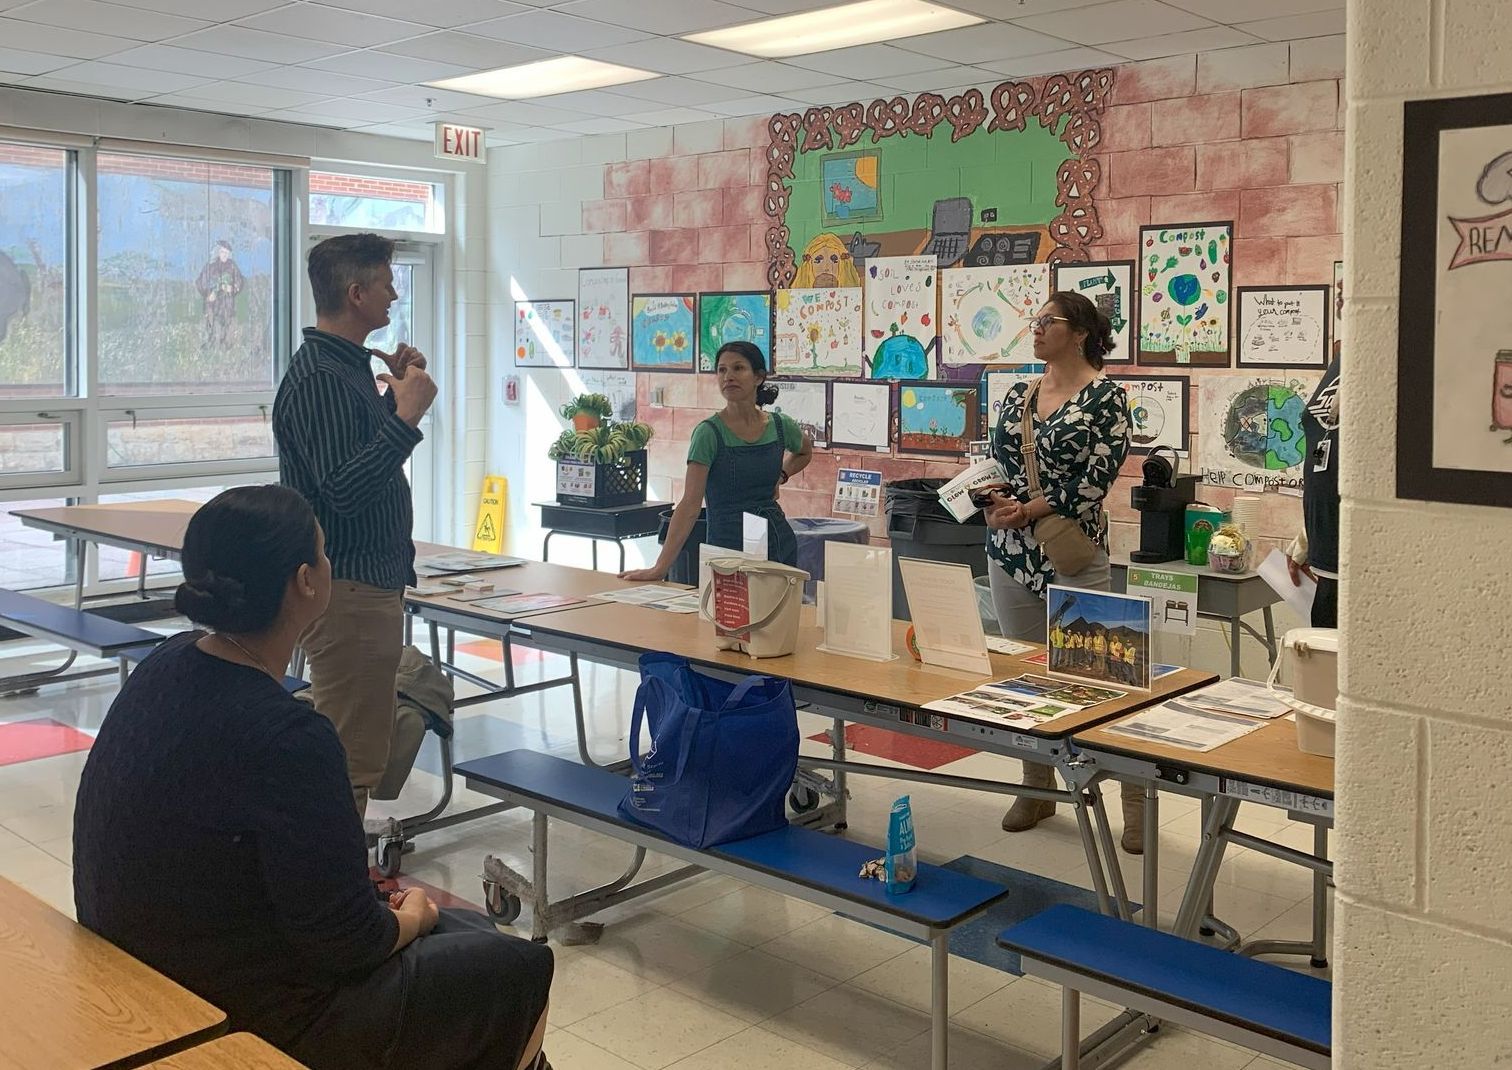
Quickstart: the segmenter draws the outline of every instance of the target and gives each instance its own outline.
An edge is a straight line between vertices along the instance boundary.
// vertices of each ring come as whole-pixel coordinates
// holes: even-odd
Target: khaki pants
[[[314,707],[333,722],[346,752],[355,802],[360,814],[365,813],[369,794],[380,784],[387,764],[396,713],[396,675],[403,645],[403,591],[381,589],[349,581],[336,580],[327,612],[309,628],[300,641],[308,657]]]

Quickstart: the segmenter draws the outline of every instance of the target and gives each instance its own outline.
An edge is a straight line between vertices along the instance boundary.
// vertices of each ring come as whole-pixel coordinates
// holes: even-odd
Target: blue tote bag
[[[653,652],[640,658],[641,681],[635,700],[630,733],[631,783],[618,809],[625,817],[689,847],[700,848],[769,832],[787,825],[784,801],[797,771],[798,729],[790,681],[760,674],[732,684],[698,672],[681,656]],[[642,724],[649,727],[651,747],[644,755],[639,753]]]

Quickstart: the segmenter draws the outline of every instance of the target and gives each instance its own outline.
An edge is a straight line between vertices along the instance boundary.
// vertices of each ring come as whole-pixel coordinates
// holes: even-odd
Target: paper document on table
[[[825,568],[824,643],[818,648],[831,653],[887,661],[895,659],[892,642],[892,555],[890,549],[829,541],[824,544]]]
[[[747,512],[742,512],[742,532],[743,550],[746,555],[759,560],[767,560],[769,556],[768,539],[769,525],[765,517]]]
[[[433,576],[478,570],[508,568],[525,564],[523,559],[465,550],[455,550],[425,556],[415,560],[414,567],[417,575]]]
[[[1264,683],[1234,677],[1187,694],[1184,698],[1190,704],[1213,712],[1269,719],[1281,718],[1291,712],[1291,708]]]
[[[1265,722],[1248,718],[1218,713],[1192,706],[1181,700],[1172,700],[1108,727],[1111,733],[1201,752],[1210,751],[1259,729]]]
[[[1081,708],[1047,699],[1019,695],[987,685],[970,691],[925,704],[924,710],[944,713],[954,717],[1017,729],[1035,729],[1066,715],[1079,712]]]
[[[989,675],[993,671],[976,602],[976,592],[970,565],[900,558],[898,564],[904,585],[921,660],[926,664]]]
[[[641,606],[676,613],[693,613],[699,610],[699,595],[681,586],[645,585],[599,593],[593,596],[601,600]]]
[[[580,604],[584,599],[574,597],[543,593],[517,594],[481,599],[472,603],[475,608],[487,609],[506,615],[518,615],[531,612],[540,612]]]
[[[991,458],[978,461],[939,488],[938,493],[939,500],[958,522],[963,522],[979,511],[979,507],[971,502],[970,492],[981,487],[1006,485],[1008,481],[1006,472],[998,461]]]
[[[999,636],[986,636],[986,644],[990,652],[1013,656],[1027,653],[1036,649],[1035,645],[1014,640]]]
[[[1305,574],[1300,575],[1300,584],[1293,584],[1290,577],[1287,555],[1278,549],[1273,549],[1259,565],[1257,572],[1305,624],[1310,624],[1313,604],[1317,587],[1316,581]]]

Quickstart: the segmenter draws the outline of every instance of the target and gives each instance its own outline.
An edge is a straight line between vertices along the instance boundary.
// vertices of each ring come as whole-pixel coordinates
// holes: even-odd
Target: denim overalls
[[[774,496],[781,474],[785,451],[782,413],[772,413],[769,418],[777,435],[774,442],[728,446],[714,417],[708,418],[716,443],[716,455],[710,464],[705,493],[708,544],[739,550],[743,547],[742,513],[746,512],[765,517],[768,522],[768,559],[796,567],[797,559],[796,537]]]

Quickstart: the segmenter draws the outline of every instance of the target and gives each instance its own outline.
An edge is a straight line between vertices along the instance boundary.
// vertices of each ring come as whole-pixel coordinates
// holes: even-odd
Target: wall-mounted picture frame
[[[631,341],[630,358],[632,370],[647,372],[696,372],[698,345],[696,293],[677,293],[636,294],[631,297]]]
[[[987,368],[980,381],[982,389],[983,437],[990,437],[996,428],[1008,395],[1017,384],[1030,382],[1044,374],[1043,363],[1032,363],[1014,368]]]
[[[1134,260],[1112,260],[1084,263],[1059,263],[1052,266],[1051,291],[1070,291],[1087,297],[1111,320],[1115,341],[1114,349],[1103,359],[1107,365],[1132,365],[1135,361],[1139,335],[1138,328],[1139,288],[1136,282],[1138,266]]]
[[[1512,93],[1406,102],[1403,119],[1402,233],[1398,322],[1397,493],[1400,498],[1512,507],[1512,300],[1512,241],[1506,237],[1512,226]]]
[[[924,381],[905,381],[898,384],[898,450],[903,453],[963,457],[968,453],[970,443],[978,438],[980,427],[980,383],[968,381],[955,383]]]
[[[765,359],[769,371],[773,366],[772,340],[773,336],[773,293],[769,291],[718,291],[700,293],[698,297],[699,372],[714,372],[718,350],[726,343],[733,341],[747,341],[757,346]]]
[[[1168,447],[1182,453],[1188,449],[1190,430],[1190,380],[1189,376],[1143,375],[1128,373],[1114,377],[1126,391],[1131,422],[1131,453],[1146,454],[1160,447]]]
[[[884,216],[880,181],[881,153],[878,149],[863,149],[828,154],[821,160],[821,214],[824,227],[843,228],[881,220]]]
[[[520,368],[570,368],[575,366],[576,338],[575,301],[570,299],[515,301],[515,367]]]
[[[1329,361],[1328,328],[1328,307],[1332,298],[1332,287],[1327,284],[1312,285],[1240,287],[1234,292],[1238,327],[1235,348],[1237,366],[1243,368],[1294,368],[1325,369]]]
[[[630,327],[629,294],[629,267],[580,268],[578,276],[577,362],[580,369],[623,370],[629,368]]]
[[[890,451],[893,419],[892,404],[893,392],[891,383],[882,382],[836,380],[831,386],[830,449],[853,449],[885,453]]]
[[[1232,221],[1161,224],[1139,228],[1138,263],[1140,291],[1138,318],[1138,364],[1149,366],[1229,367],[1231,355],[1232,266],[1234,225]]]
[[[788,378],[779,379],[773,378],[769,382],[779,390],[777,399],[765,407],[768,412],[780,413],[793,420],[809,433],[816,447],[825,448],[829,443],[830,405],[829,381]]]

